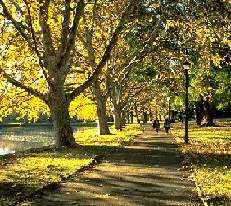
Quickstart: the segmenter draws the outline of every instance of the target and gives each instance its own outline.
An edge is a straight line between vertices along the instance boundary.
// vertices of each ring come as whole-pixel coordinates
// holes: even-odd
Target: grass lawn
[[[117,148],[122,145],[123,142],[128,142],[132,140],[132,137],[141,133],[140,126],[133,124],[128,126],[122,131],[111,130],[114,135],[104,135],[102,136],[96,135],[96,129],[90,129],[83,132],[79,132],[75,135],[76,139],[80,146],[76,148],[65,148],[57,150],[52,150],[36,152],[25,152],[14,155],[4,156],[0,157],[0,205],[9,205],[34,193],[44,187],[53,184],[59,183],[65,178],[77,172],[82,167],[91,163],[95,156],[108,154],[112,152]]]
[[[231,122],[227,121],[216,121],[216,127],[199,127],[192,123],[189,124],[189,136],[190,144],[186,145],[182,144],[181,150],[185,155],[186,159],[185,160],[192,164],[192,167],[196,182],[202,193],[202,196],[208,201],[209,205],[231,205]],[[184,129],[184,124],[177,123],[173,124],[173,128],[172,132],[176,139],[179,143],[183,143]]]

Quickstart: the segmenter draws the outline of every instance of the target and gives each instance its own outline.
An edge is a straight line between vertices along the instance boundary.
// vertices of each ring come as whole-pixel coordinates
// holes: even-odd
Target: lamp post
[[[188,61],[186,61],[183,63],[183,67],[185,72],[185,135],[184,140],[185,144],[188,144],[189,143],[188,132],[188,115],[189,117],[188,112],[189,111],[188,104],[188,93],[189,81],[189,77],[188,72],[190,68],[190,64],[191,65]]]
[[[168,105],[168,115],[169,121],[171,121],[170,114],[170,97],[168,95],[167,99]]]

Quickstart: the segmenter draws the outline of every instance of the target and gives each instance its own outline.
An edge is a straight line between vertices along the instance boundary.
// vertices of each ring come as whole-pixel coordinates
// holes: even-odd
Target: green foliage
[[[191,145],[182,145],[181,151],[185,154],[186,160],[193,164],[192,165],[194,176],[197,184],[201,190],[204,196],[211,200],[215,205],[219,205],[221,200],[225,202],[224,205],[228,205],[231,200],[231,169],[230,171],[231,160],[230,155],[231,157],[231,122],[217,122],[218,127],[211,127],[207,128],[200,127],[196,127],[195,124],[190,124],[189,135]],[[184,129],[182,124],[174,124],[173,134],[179,142],[183,142]]]
[[[145,81],[151,80],[155,77],[157,73],[156,69],[154,65],[152,65],[145,63],[147,64],[141,65],[140,66],[140,67],[136,69],[135,74],[133,76],[137,82],[142,83]]]
[[[215,91],[215,100],[214,98],[215,103],[219,109],[221,109],[228,108],[231,104],[230,102],[231,98],[231,89],[230,91],[231,85],[230,79],[231,77],[231,73],[230,68],[226,68],[228,69],[224,69],[217,74],[216,83],[217,81],[217,88]]]
[[[172,1],[168,0],[164,1],[151,1],[146,1],[140,11],[142,13],[133,24],[133,27],[127,35],[127,40],[133,53],[145,50],[148,57],[144,59],[145,63],[137,69],[141,71],[138,80],[145,80],[146,72],[145,64],[148,64],[155,68],[156,75],[150,81],[156,85],[153,87],[167,87],[172,99],[176,96],[173,107],[182,109],[182,100],[177,105],[177,99],[183,99],[184,95],[184,73],[182,65],[185,60],[192,62],[190,78],[191,83],[189,92],[190,96],[190,101],[197,101],[199,96],[209,97],[216,107],[223,109],[230,106],[230,85],[229,81],[230,77],[230,35],[228,31],[230,30],[229,12],[231,4],[227,1],[217,1],[213,0],[209,1]]]

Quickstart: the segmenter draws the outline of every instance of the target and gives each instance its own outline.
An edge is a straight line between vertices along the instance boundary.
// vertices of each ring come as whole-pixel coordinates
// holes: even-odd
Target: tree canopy
[[[57,145],[75,145],[70,124],[70,116],[88,119],[99,119],[102,134],[109,133],[106,120],[108,100],[112,102],[115,119],[119,118],[119,122],[129,118],[127,114],[133,112],[138,118],[142,112],[157,113],[156,110],[163,112],[167,108],[166,98],[170,97],[175,109],[182,111],[184,91],[184,71],[182,65],[184,61],[189,61],[191,65],[190,78],[190,101],[196,101],[202,96],[212,102],[219,108],[226,108],[230,106],[230,84],[228,80],[230,76],[230,11],[231,5],[229,0],[197,0],[183,1],[161,0],[145,0],[141,1],[133,0],[106,1],[98,0],[55,0],[0,0],[0,27],[1,31],[0,46],[1,53],[0,66],[0,87],[1,97],[0,117],[4,117],[15,111],[22,117],[28,116],[31,121],[36,119],[39,112],[43,112],[51,116],[52,121],[57,133]],[[120,130],[122,124],[115,126]]]

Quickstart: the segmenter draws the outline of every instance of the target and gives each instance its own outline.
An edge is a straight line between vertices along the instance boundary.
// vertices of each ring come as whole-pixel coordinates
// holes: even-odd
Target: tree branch
[[[108,45],[107,46],[99,64],[97,66],[95,70],[89,79],[84,82],[83,84],[78,87],[69,95],[70,101],[80,94],[88,87],[89,87],[101,72],[107,61],[110,58],[111,52],[113,48],[116,44],[118,40],[118,37],[122,30],[124,26],[126,21],[129,17],[129,16],[128,12],[131,6],[132,5],[129,5],[122,16],[120,21],[115,30]]]
[[[43,63],[42,58],[39,51],[38,47],[38,43],[35,36],[35,32],[32,24],[32,19],[30,9],[31,8],[30,5],[27,0],[24,0],[25,4],[26,4],[29,18],[29,23],[28,21],[30,29],[32,38],[34,43],[34,50],[39,59],[39,64],[43,71],[43,73],[47,81],[47,82],[51,87],[52,85],[52,83],[49,78],[48,75],[47,70],[46,72],[45,67]]]
[[[24,90],[28,93],[37,97],[44,101],[44,102],[48,104],[48,100],[46,99],[45,95],[41,93],[37,90],[25,85],[22,83],[18,81],[13,78],[8,74],[4,71],[3,70],[1,66],[0,69],[0,73],[2,73],[4,78],[6,78],[7,81],[15,86],[20,88]]]
[[[25,15],[24,14],[18,3],[14,0],[10,0],[11,4],[12,2],[16,8],[18,12],[20,12],[21,15]]]
[[[48,20],[48,10],[50,5],[50,1],[52,0],[45,0],[45,2],[41,0],[39,2],[41,6],[40,5],[39,11],[40,9],[39,16],[40,25],[42,29],[43,39],[42,37],[43,42],[43,46],[45,50],[45,55],[48,56],[53,55],[55,54],[55,50],[53,46],[51,34],[50,28],[47,22]]]
[[[95,20],[95,14],[96,4],[96,0],[93,8],[93,13],[91,29],[88,28],[87,23],[85,17],[85,15],[83,15],[83,20],[85,36],[85,42],[83,39],[83,43],[88,52],[88,64],[91,65],[92,68],[95,68],[97,66],[95,62],[95,51],[92,44],[94,28],[93,28]]]
[[[71,0],[66,0],[65,3],[65,10],[63,16],[62,28],[61,37],[61,52],[62,54],[65,50],[67,46],[67,39],[70,29],[69,31],[70,17],[71,8],[70,4]]]
[[[69,38],[65,41],[67,41],[66,46],[62,52],[61,50],[60,57],[60,61],[56,64],[61,66],[64,63],[62,62],[68,60],[69,57],[72,51],[75,46],[75,41],[77,34],[77,30],[79,23],[80,20],[84,12],[84,9],[85,5],[83,0],[79,0],[78,4],[77,5],[75,10],[75,14],[72,26],[69,33]]]
[[[11,21],[14,26],[16,29],[20,34],[28,43],[30,46],[31,44],[31,40],[29,36],[24,32],[24,30],[28,30],[29,32],[29,29],[24,25],[20,22],[16,21],[12,16],[8,9],[3,1],[4,0],[0,0],[0,5],[2,5],[3,13],[6,18]]]

